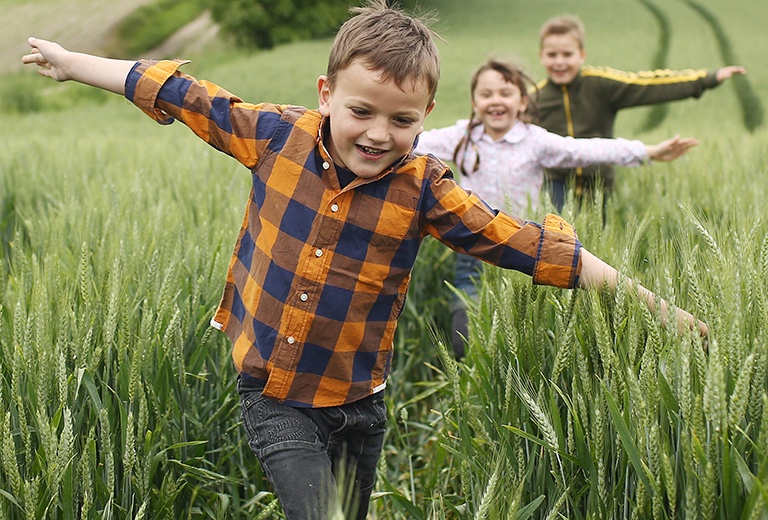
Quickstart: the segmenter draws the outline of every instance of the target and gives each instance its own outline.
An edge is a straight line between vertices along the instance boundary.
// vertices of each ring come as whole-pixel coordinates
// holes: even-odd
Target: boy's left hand
[[[716,76],[718,83],[730,78],[734,75],[745,75],[747,72],[745,67],[741,66],[727,66],[721,68],[717,70]]]

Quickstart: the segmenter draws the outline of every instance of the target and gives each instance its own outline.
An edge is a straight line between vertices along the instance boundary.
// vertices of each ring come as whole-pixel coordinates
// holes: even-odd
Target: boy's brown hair
[[[429,91],[431,103],[436,93],[440,72],[440,60],[439,53],[433,39],[433,32],[427,27],[433,20],[426,17],[416,17],[407,15],[396,7],[388,7],[386,0],[369,0],[365,6],[349,9],[354,16],[342,25],[335,38],[330,53],[326,76],[330,85],[333,85],[337,74],[346,68],[356,59],[360,59],[367,68],[381,72],[383,80],[393,80],[397,86],[402,88],[407,81],[415,85],[420,80],[424,80]]]
[[[584,50],[585,32],[583,24],[577,16],[573,15],[564,15],[551,18],[544,23],[540,30],[540,48],[545,38],[554,35],[570,35],[574,37],[580,49]]]

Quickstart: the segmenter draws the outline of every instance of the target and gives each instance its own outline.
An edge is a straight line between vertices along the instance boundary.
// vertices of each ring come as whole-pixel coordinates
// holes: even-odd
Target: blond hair
[[[381,72],[383,79],[394,81],[397,86],[402,88],[407,81],[414,85],[424,79],[429,92],[431,103],[436,93],[440,72],[440,62],[439,53],[433,39],[433,33],[428,27],[434,18],[409,16],[395,6],[388,8],[386,0],[369,0],[365,6],[349,9],[353,16],[342,25],[335,38],[330,53],[326,76],[330,85],[333,86],[337,74],[358,59],[369,69]]]
[[[545,38],[554,35],[571,35],[576,41],[580,49],[583,50],[585,43],[585,31],[584,26],[580,19],[574,15],[564,15],[551,18],[544,23],[540,30],[540,47],[542,46]]]

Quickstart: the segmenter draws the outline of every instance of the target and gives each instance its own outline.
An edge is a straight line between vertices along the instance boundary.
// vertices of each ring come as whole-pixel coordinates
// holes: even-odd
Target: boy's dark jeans
[[[342,508],[347,519],[365,520],[385,433],[386,409],[382,391],[354,403],[330,408],[296,408],[282,404],[262,395],[263,385],[250,378],[240,378],[238,382],[244,426],[251,446],[273,487],[288,520],[330,520],[338,518],[332,514]]]

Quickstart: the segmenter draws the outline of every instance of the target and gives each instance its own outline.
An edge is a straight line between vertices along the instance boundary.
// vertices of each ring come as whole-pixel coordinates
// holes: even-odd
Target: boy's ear
[[[328,78],[322,74],[317,80],[318,102],[319,112],[325,117],[329,117],[329,104],[331,93]]]
[[[432,101],[428,106],[426,109],[425,114],[425,119],[429,114],[434,108],[436,104],[436,100],[432,100]],[[422,133],[424,130],[424,126],[422,125],[418,133]]]
[[[434,108],[436,104],[436,100],[433,99],[427,108],[425,112],[425,117],[430,114],[430,113]]]

